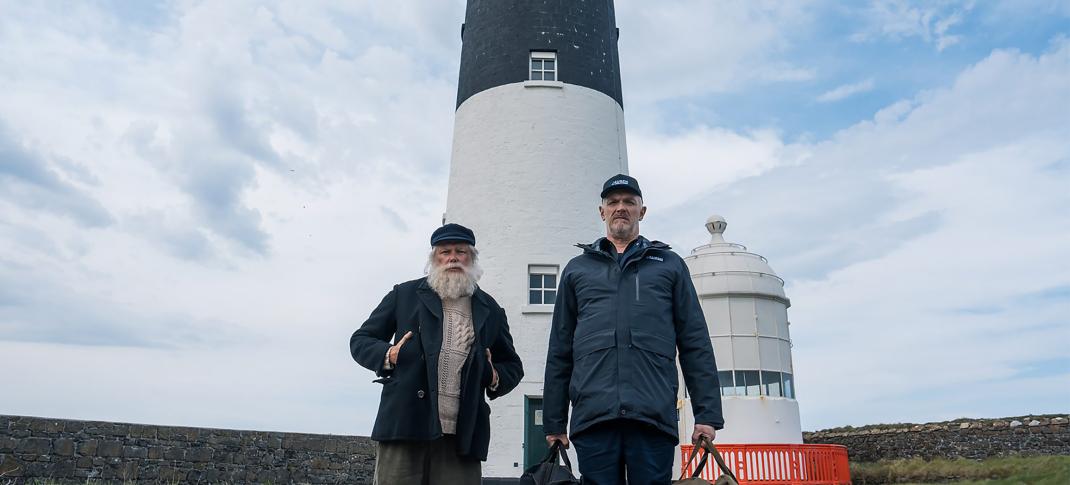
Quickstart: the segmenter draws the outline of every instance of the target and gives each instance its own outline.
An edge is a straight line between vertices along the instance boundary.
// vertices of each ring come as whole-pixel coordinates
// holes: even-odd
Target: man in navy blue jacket
[[[677,434],[677,352],[691,401],[696,423],[692,437],[694,443],[703,435],[712,440],[723,425],[719,385],[709,332],[686,263],[664,243],[648,240],[639,234],[639,224],[647,211],[636,179],[619,173],[604,183],[599,210],[608,234],[589,245],[577,245],[584,251],[570,261],[563,271],[554,311],[545,372],[543,421],[548,443],[575,444],[584,484],[629,484],[670,484]],[[572,416],[567,435],[568,404],[572,404]]]

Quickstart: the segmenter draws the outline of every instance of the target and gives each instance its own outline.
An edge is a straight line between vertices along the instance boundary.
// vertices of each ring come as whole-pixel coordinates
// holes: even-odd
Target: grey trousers
[[[479,460],[463,460],[456,454],[456,441],[454,435],[446,435],[434,441],[398,441],[378,442],[373,485],[479,485],[481,481],[481,465]]]

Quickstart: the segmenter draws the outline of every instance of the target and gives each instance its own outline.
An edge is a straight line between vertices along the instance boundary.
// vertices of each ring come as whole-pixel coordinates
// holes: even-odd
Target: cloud
[[[408,231],[408,227],[397,212],[385,206],[380,206],[380,209],[383,215],[396,230],[403,232]]]
[[[696,95],[739,91],[756,83],[761,84],[806,81],[814,78],[816,74],[811,67],[795,65],[786,54],[794,35],[805,29],[814,13],[813,2],[808,1],[774,4],[759,2],[726,3],[686,0],[658,3],[657,9],[644,2],[616,2],[617,23],[621,31],[619,44],[626,105],[644,105],[658,101]]]
[[[720,188],[748,177],[756,176],[776,166],[797,163],[806,157],[806,147],[798,146],[786,147],[774,131],[764,130],[741,134],[724,129],[699,126],[687,132],[675,135],[656,135],[640,132],[631,138],[630,159],[646,162],[633,164],[632,173],[643,182],[644,194],[648,202],[663,207],[673,207],[712,189]],[[680,173],[689,173],[689,177],[681,178]]]
[[[1070,225],[1067,159],[1070,155],[1070,121],[1062,107],[1070,102],[1070,43],[1058,38],[1047,51],[1035,56],[1011,50],[998,50],[961,72],[951,85],[899,102],[824,141],[799,146],[783,143],[783,153],[808,153],[795,164],[773,162],[726,186],[710,184],[705,192],[683,189],[697,195],[660,217],[650,214],[648,227],[687,248],[701,243],[703,217],[715,212],[727,217],[726,239],[747,244],[766,257],[788,282],[796,374],[804,422],[809,429],[842,424],[864,424],[873,420],[900,421],[954,417],[970,411],[984,415],[1055,411],[1060,400],[1070,399],[1066,391],[1047,388],[1041,400],[1010,399],[1004,404],[966,405],[991,399],[993,389],[1013,390],[1013,395],[1036,395],[1028,386],[1054,378],[1024,378],[1043,363],[1069,358],[1064,343],[1070,336],[1066,318],[1070,302],[1062,293],[1070,281]],[[677,173],[697,173],[703,166],[694,162]],[[699,158],[706,149],[694,149],[690,156]],[[845,392],[853,396],[849,404],[840,398]]]
[[[816,101],[824,103],[839,101],[860,93],[871,91],[874,87],[874,83],[873,79],[867,79],[857,83],[841,85],[818,96]]]
[[[974,2],[950,2],[929,4],[919,7],[903,0],[887,0],[872,3],[863,15],[863,28],[851,36],[853,41],[865,42],[880,38],[898,40],[916,37],[929,44],[935,44],[937,50],[942,51],[946,48],[961,41],[962,36],[949,33],[951,28],[962,23],[965,17],[974,7]]]
[[[394,283],[421,275],[429,230],[438,225],[444,205],[463,2],[431,2],[419,5],[243,2],[162,4],[159,9],[79,3],[67,17],[48,5],[10,4],[0,20],[0,44],[11,47],[0,60],[0,89],[20,95],[0,97],[0,115],[10,128],[0,139],[5,154],[0,181],[0,354],[17,361],[47,361],[13,381],[2,412],[180,424],[368,434],[375,411],[378,384],[347,355],[348,336]],[[125,406],[131,385],[152,394],[151,405]],[[45,212],[66,217],[41,217],[25,196],[31,189],[50,205]],[[95,208],[109,215],[111,224],[84,231]],[[222,400],[261,411],[232,413],[218,407]],[[93,371],[125,377],[106,384],[86,377]],[[45,389],[39,383],[80,380],[79,386]],[[55,393],[84,395],[75,407]],[[388,239],[367,239],[372,232]]]
[[[269,236],[261,229],[261,215],[259,211],[245,206],[242,202],[242,192],[253,180],[254,170],[250,165],[222,157],[218,158],[206,153],[197,153],[185,158],[182,186],[195,201],[199,218],[214,232],[240,244],[244,247],[262,255],[266,253]]]
[[[198,261],[214,260],[218,255],[210,239],[197,225],[188,219],[178,220],[175,214],[159,211],[129,216],[125,222],[130,232],[138,234],[158,245],[166,252],[183,260]]]
[[[36,273],[32,269],[7,261],[0,261],[0,340],[26,342],[40,342],[73,345],[137,347],[185,348],[219,344],[227,341],[228,327],[217,322],[199,321],[195,318],[177,314],[146,313],[128,308],[118,300],[91,294],[93,290],[80,290]]]
[[[202,100],[205,104],[204,108],[220,141],[230,144],[233,149],[255,161],[267,165],[279,164],[280,158],[268,142],[269,126],[266,122],[256,123],[252,121],[242,99],[229,90],[216,88],[210,91]],[[225,83],[221,76],[217,83]],[[309,129],[302,129],[301,132],[307,133]]]
[[[356,376],[344,349],[329,347],[317,353],[295,354],[292,345],[246,345],[228,348],[225,352],[194,349],[71,346],[44,343],[0,341],[0,352],[10,362],[33,362],[33,372],[14,372],[5,382],[4,414],[49,416],[66,418],[237,429],[368,435],[375,417],[379,384],[372,384],[369,375]],[[71,396],[80,396],[73,406]],[[57,381],[64,385],[47,385]]]
[[[71,183],[67,181],[46,161],[45,157],[20,143],[4,123],[0,119],[0,187],[4,194],[3,201],[30,209],[40,210],[71,218],[84,226],[93,227],[102,227],[114,223],[111,214],[97,201]],[[92,179],[85,169],[71,164],[59,165],[73,172],[75,178]]]

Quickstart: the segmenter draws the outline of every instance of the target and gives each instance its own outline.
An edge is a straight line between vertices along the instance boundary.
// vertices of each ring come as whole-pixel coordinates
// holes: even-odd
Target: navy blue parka
[[[686,264],[667,244],[640,237],[619,262],[611,243],[602,238],[591,244],[577,244],[584,251],[568,263],[562,274],[553,316],[545,372],[544,399],[544,430],[548,435],[565,433],[569,403],[572,407],[570,432],[573,436],[600,422],[621,418],[645,422],[673,436],[677,435],[678,412],[676,407],[678,388],[676,357],[679,349],[679,361],[691,400],[696,423],[723,428],[719,383],[708,329]]]

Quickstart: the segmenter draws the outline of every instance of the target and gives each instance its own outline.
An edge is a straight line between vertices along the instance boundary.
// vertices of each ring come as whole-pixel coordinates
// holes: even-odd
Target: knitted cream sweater
[[[459,407],[461,371],[470,350],[474,337],[471,304],[471,297],[463,297],[456,299],[442,299],[443,308],[442,343],[438,364],[438,391],[439,417],[442,430],[444,434],[455,434]]]

